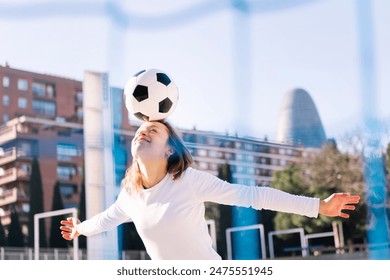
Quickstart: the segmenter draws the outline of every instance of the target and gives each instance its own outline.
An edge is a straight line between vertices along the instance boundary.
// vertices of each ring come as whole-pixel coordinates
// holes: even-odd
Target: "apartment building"
[[[29,179],[33,157],[39,161],[43,187],[45,211],[51,211],[54,186],[59,181],[61,193],[65,207],[78,207],[79,203],[84,160],[83,119],[83,82],[72,79],[11,68],[9,65],[0,66],[0,216],[3,226],[7,229],[10,222],[10,211],[13,206],[18,210],[24,233],[28,235],[27,224],[29,208]],[[269,141],[264,139],[246,138],[214,132],[178,128],[178,132],[193,156],[197,167],[217,175],[219,164],[230,164],[233,182],[250,185],[269,185],[274,172],[295,161],[302,155],[303,148]],[[122,96],[123,90],[118,88],[110,88],[114,109],[114,144],[119,148],[120,154],[114,157],[116,169],[116,184],[119,189],[120,180],[131,158],[130,143],[138,124],[129,122]]]
[[[23,231],[27,236],[27,223],[29,208],[29,178],[31,170],[31,164],[34,157],[38,159],[42,180],[45,211],[51,211],[51,208],[54,186],[58,180],[65,207],[78,207],[84,160],[83,155],[83,103],[82,82],[71,79],[16,69],[7,66],[0,66],[0,215],[2,224],[7,228],[10,222],[10,208],[16,205],[22,225]],[[117,128],[130,130],[130,124],[126,121]]]

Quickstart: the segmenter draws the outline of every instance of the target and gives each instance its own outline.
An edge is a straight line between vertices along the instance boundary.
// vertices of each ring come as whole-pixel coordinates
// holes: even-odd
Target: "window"
[[[32,88],[32,93],[36,96],[42,97],[46,97],[53,98],[55,95],[55,85],[50,83],[37,81],[33,81],[31,86]]]
[[[73,144],[63,144],[59,143],[58,145],[57,143],[57,159],[62,160],[70,160],[71,158],[72,157],[80,155],[78,153],[78,151],[77,146]]]
[[[196,139],[194,134],[189,134],[185,133],[184,135],[183,133],[183,141],[186,142],[195,143]]]
[[[80,120],[84,119],[83,118],[83,108],[81,107],[77,107],[76,112],[77,118]]]
[[[10,118],[8,114],[4,114],[3,117],[3,123],[7,122],[7,120],[8,122]]]
[[[58,179],[67,180],[73,179],[71,178],[76,175],[76,168],[73,166],[58,166],[57,169],[57,175]]]
[[[233,159],[234,157],[232,153],[230,153],[226,152],[225,154],[224,152],[224,158],[227,159]]]
[[[56,105],[54,102],[39,100],[33,100],[32,107],[33,107],[33,111],[38,114],[50,116],[55,116],[56,112]]]
[[[27,99],[25,98],[18,98],[18,108],[26,109],[27,107]]]
[[[214,158],[217,157],[217,152],[213,150],[210,150],[209,152],[209,156]]]
[[[48,84],[47,83],[46,88],[47,97],[51,97],[50,98],[54,97],[55,94],[54,85],[50,84]]]
[[[241,166],[237,166],[236,172],[239,173],[245,173],[245,167]]]
[[[8,95],[4,95],[3,98],[2,103],[3,101],[3,106],[8,107],[10,103],[10,99]]]
[[[253,145],[250,143],[245,143],[245,149],[247,150],[251,150],[249,151],[253,150]]]
[[[45,92],[46,92],[45,88],[45,84],[40,83],[36,82],[33,82],[32,85],[32,93],[38,96],[42,96],[41,97],[45,96]]]
[[[22,206],[22,211],[25,213],[29,213],[30,211],[30,204],[28,203],[23,203]]]
[[[2,81],[3,87],[9,87],[10,83],[10,81],[9,77],[5,76],[3,78],[3,83]]]
[[[78,104],[82,104],[83,102],[83,92],[79,91],[76,93],[76,100]]]
[[[32,156],[34,155],[33,150],[33,144],[30,142],[20,142],[18,150],[18,155],[23,156]]]
[[[22,172],[22,174],[26,175],[30,175],[31,173],[31,167],[30,165],[26,163],[22,163],[20,167],[20,168]]]
[[[74,194],[75,194],[77,190],[77,186],[72,184],[60,184],[60,192],[62,197],[66,199],[70,199],[73,195]]]
[[[213,146],[217,145],[217,140],[214,138],[209,138],[208,140],[208,144],[211,146]]]
[[[29,90],[28,89],[28,81],[24,79],[18,79],[18,83],[17,84],[18,90],[25,91]]]
[[[203,144],[207,144],[207,138],[204,136],[198,136],[197,141],[198,143]]]
[[[206,157],[207,155],[207,151],[203,149],[199,149],[198,152],[198,156]]]
[[[255,159],[253,155],[246,155],[245,158],[246,161],[250,162],[254,162]]]

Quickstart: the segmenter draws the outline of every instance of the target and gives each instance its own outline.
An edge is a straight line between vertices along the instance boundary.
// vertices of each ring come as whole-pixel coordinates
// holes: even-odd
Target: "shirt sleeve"
[[[122,206],[124,202],[125,204],[127,194],[125,190],[122,190],[114,204],[113,204],[108,208],[104,211],[96,215],[89,219],[88,219],[77,225],[77,231],[83,235],[88,236],[111,230],[121,224],[125,222],[130,222],[131,218],[124,212]]]
[[[302,215],[310,217],[318,217],[318,213],[320,200],[318,198],[314,198],[291,194],[286,192],[269,187],[248,186],[244,185],[228,183],[209,173],[192,169],[190,175],[195,195],[199,200],[204,202],[206,201],[235,206],[250,207],[259,210],[264,209]]]

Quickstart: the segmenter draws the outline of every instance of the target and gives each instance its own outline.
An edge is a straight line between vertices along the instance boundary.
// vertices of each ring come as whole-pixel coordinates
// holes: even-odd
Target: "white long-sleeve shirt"
[[[248,186],[228,183],[211,174],[189,167],[179,179],[173,180],[168,173],[161,182],[151,188],[143,190],[140,195],[131,195],[123,188],[115,203],[103,212],[83,222],[77,226],[77,231],[81,234],[88,236],[112,229],[130,219],[133,221],[150,257],[155,260],[162,259],[221,259],[212,246],[212,242],[205,218],[205,201],[222,204],[249,207],[256,209],[266,209],[304,215],[310,217],[318,217],[319,199],[294,195],[267,187]]]

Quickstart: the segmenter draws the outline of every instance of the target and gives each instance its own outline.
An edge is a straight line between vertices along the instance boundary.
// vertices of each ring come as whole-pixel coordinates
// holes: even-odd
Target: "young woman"
[[[204,202],[208,201],[222,204],[273,210],[304,215],[310,217],[316,217],[320,214],[328,216],[339,216],[345,218],[350,216],[343,210],[355,210],[354,204],[359,202],[360,197],[341,193],[334,194],[324,200],[294,195],[267,187],[245,186],[226,182],[209,173],[191,168],[192,157],[168,122],[145,122],[138,130],[132,142],[132,151],[133,161],[122,182],[122,189],[115,203],[103,212],[81,223],[77,219],[71,218],[61,221],[61,233],[64,239],[71,240],[80,235],[88,236],[113,229],[120,224],[129,221],[133,221],[150,257],[155,260],[160,259],[222,259],[212,247],[212,242],[204,216],[205,212]]]

